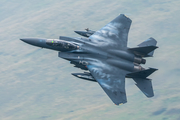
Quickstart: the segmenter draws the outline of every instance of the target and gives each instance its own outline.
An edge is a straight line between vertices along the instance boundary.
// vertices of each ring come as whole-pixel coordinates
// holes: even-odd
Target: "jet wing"
[[[90,40],[91,38],[91,41],[98,44],[98,46],[99,46],[103,47],[102,46],[110,48],[119,49],[119,48],[121,49],[125,49],[127,48],[127,44],[128,34],[132,20],[127,17],[123,14],[121,14],[113,20],[102,28],[94,33],[94,34],[89,37]]]
[[[89,65],[87,67],[89,70],[91,74],[110,98],[116,105],[122,104],[127,102],[126,94],[125,89],[125,77],[126,71],[122,70],[118,68],[116,68],[107,64],[100,63],[97,63]]]

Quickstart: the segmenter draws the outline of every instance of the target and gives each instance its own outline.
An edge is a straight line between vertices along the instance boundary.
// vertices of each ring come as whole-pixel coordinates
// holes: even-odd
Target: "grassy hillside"
[[[0,76],[0,120],[42,120],[79,119],[83,120],[102,119],[107,120],[111,119],[116,120],[122,119],[131,120],[153,120],[180,120],[180,86],[179,78],[180,76],[180,39],[180,24],[179,22],[180,4],[179,0],[169,0],[147,1],[141,0],[137,1],[129,0],[116,0],[112,1],[106,0],[47,0],[33,0],[29,1],[21,0],[0,0],[0,7]],[[158,42],[159,49],[156,50],[153,58],[148,58],[145,67],[152,67],[160,69],[156,73],[149,77],[153,79],[155,97],[148,99],[138,90],[131,79],[126,79],[126,88],[128,103],[120,106],[115,106],[97,83],[81,80],[71,76],[71,72],[81,72],[81,70],[73,67],[68,61],[58,58],[58,52],[34,47],[20,41],[19,38],[28,37],[57,38],[61,35],[75,37],[79,36],[72,31],[77,30],[82,30],[87,27],[93,30],[98,30],[121,13],[125,14],[133,20],[129,35],[128,47],[133,47],[150,37],[154,37]]]

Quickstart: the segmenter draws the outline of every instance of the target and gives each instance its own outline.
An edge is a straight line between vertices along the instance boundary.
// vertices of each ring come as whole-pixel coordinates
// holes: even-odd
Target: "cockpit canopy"
[[[47,39],[46,42],[46,44],[54,47],[58,47],[62,49],[69,50],[74,50],[79,49],[79,46],[75,45],[75,44],[65,41],[57,39]]]

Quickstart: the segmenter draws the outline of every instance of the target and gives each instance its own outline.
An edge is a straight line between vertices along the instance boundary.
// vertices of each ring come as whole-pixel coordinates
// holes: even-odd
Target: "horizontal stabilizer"
[[[86,80],[90,81],[97,82],[92,76],[90,73],[85,72],[83,73],[71,73],[73,76]]]
[[[140,47],[132,48],[128,49],[132,51],[137,55],[143,57],[152,57],[155,49],[159,47],[156,46],[157,42],[154,38],[150,37],[152,38],[150,38],[138,45]]]
[[[154,68],[150,68],[148,69],[136,72],[130,73],[125,76],[128,78],[146,78],[147,77],[157,70],[159,70]]]
[[[143,47],[139,47],[133,48],[129,48],[129,50],[133,51],[136,55],[144,57],[152,57],[153,54],[148,54],[150,53],[156,49],[157,48],[159,47],[156,46],[147,46]]]
[[[147,79],[138,78],[134,78],[132,79],[136,82],[136,86],[148,97],[153,97],[154,95],[152,84],[151,80]]]

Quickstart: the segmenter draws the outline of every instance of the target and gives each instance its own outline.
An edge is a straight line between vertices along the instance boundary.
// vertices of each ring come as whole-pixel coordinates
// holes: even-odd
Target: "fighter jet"
[[[58,56],[66,60],[70,61],[71,64],[74,64],[74,67],[80,68],[86,72],[82,73],[72,73],[72,75],[85,80],[96,82],[100,85],[105,92],[114,103],[116,105],[123,104],[127,102],[125,87],[125,78],[131,78],[135,81],[135,85],[143,92],[145,96],[149,97],[153,97],[154,95],[152,84],[152,80],[147,77],[158,69],[152,68],[145,69],[140,65],[146,63],[146,57],[152,57],[155,49],[159,47],[156,46],[157,42],[154,38],[150,38],[138,45],[138,47],[132,48],[127,48],[128,35],[130,27],[132,22],[130,18],[126,17],[124,14],[120,14],[120,15],[99,30],[94,33],[87,38],[71,37],[60,36],[59,39],[32,38],[25,38],[19,39],[27,43],[38,47],[50,49],[58,51]]]
[[[73,31],[76,33],[80,35],[85,37],[89,37],[97,31],[88,30],[90,29],[88,28],[84,29],[87,31]]]

